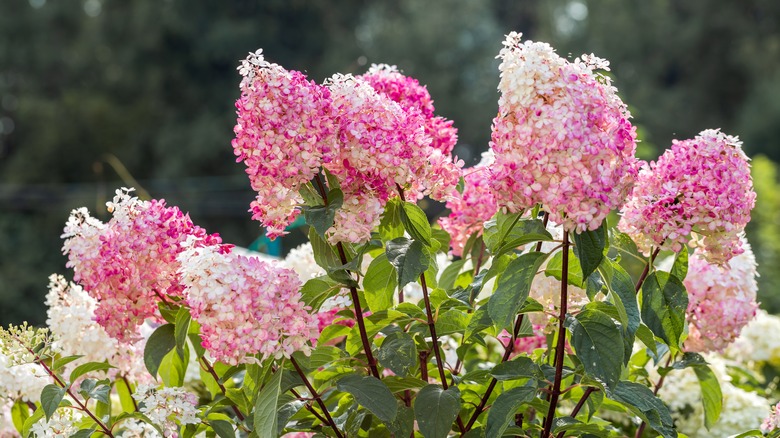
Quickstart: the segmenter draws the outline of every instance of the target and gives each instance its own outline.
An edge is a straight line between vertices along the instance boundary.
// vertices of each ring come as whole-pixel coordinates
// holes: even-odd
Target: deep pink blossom
[[[452,212],[439,220],[441,227],[450,234],[452,253],[456,256],[461,256],[465,245],[471,235],[482,231],[484,222],[488,220],[497,212],[498,208],[490,186],[490,174],[489,169],[493,162],[492,154],[487,153],[485,158],[476,166],[464,170],[464,184],[462,193],[447,202],[446,207]]]
[[[254,219],[259,220],[268,230],[268,236],[275,237],[286,234],[285,227],[291,223],[300,212],[296,207],[304,202],[297,190],[316,175],[323,163],[331,159],[335,142],[334,114],[328,89],[308,80],[301,72],[284,70],[281,66],[265,61],[260,50],[248,56],[239,68],[243,77],[241,84],[241,97],[236,101],[237,115],[237,124],[234,129],[236,136],[232,143],[238,161],[243,161],[253,189],[257,192],[256,200],[250,204]]]
[[[742,150],[738,138],[724,134],[717,130],[705,130],[693,139],[673,142],[671,149],[667,150],[657,161],[643,167],[632,194],[621,212],[623,216],[618,226],[620,230],[629,234],[646,253],[651,246],[678,251],[691,239],[691,233],[696,233],[700,238],[692,244],[704,247],[707,259],[712,262],[721,263],[742,252],[739,236],[750,219],[750,212],[755,204],[756,195],[754,191],[747,157]]]
[[[620,207],[630,191],[640,165],[635,156],[635,129],[629,121],[630,115],[608,77],[596,72],[607,69],[609,63],[593,56],[584,56],[571,63],[558,56],[548,44],[521,40],[521,34],[509,33],[500,54],[501,64],[499,111],[493,123],[491,146],[497,160],[492,169],[492,185],[499,207],[506,207],[511,212],[519,212],[538,204],[550,214],[550,220],[569,230],[584,231],[597,229],[610,210]]]
[[[431,137],[433,147],[439,150],[444,154],[450,154],[457,141],[457,129],[453,127],[453,122],[442,117],[435,116],[433,101],[426,87],[421,85],[418,80],[400,73],[396,66],[391,66],[384,64],[374,64],[361,78],[369,83],[375,90],[401,105],[405,111],[417,111],[424,117],[424,126],[426,134]]]

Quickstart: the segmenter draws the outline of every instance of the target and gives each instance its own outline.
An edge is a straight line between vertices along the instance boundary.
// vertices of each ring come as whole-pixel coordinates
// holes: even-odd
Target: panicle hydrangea
[[[336,74],[327,81],[338,116],[338,151],[332,162],[324,166],[339,179],[344,196],[342,208],[336,212],[335,225],[328,231],[330,243],[343,242],[362,242],[370,239],[370,232],[378,223],[382,210],[388,199],[398,195],[398,188],[404,189],[407,200],[415,200],[427,195],[442,200],[451,197],[459,179],[462,161],[455,162],[448,156],[431,146],[431,139],[424,131],[424,119],[418,111],[407,112],[397,103],[375,91],[369,83],[349,75]]]
[[[651,246],[678,252],[689,240],[692,232],[704,237],[701,242],[693,242],[698,246],[703,246],[706,251],[707,259],[714,263],[723,263],[742,252],[739,236],[750,219],[750,212],[754,206],[756,197],[753,187],[748,160],[737,137],[727,135],[717,130],[704,130],[693,139],[679,141],[675,140],[670,148],[654,162],[643,166],[631,195],[623,208],[618,228],[632,237],[643,251],[648,252]]]
[[[635,129],[629,121],[630,115],[607,76],[600,74],[596,70],[608,70],[608,63],[591,55],[569,62],[557,55],[549,44],[529,41],[521,42],[521,34],[513,32],[507,36],[500,54],[499,112],[493,123],[491,146],[497,160],[492,167],[492,185],[499,207],[507,207],[510,212],[518,212],[540,203],[550,215],[550,220],[570,231],[594,230],[599,227],[609,211],[622,206],[638,172],[639,162],[635,157],[636,141]]]
[[[201,324],[202,345],[216,359],[232,365],[254,362],[253,355],[260,354],[264,357],[288,357],[295,351],[310,352],[310,346],[306,343],[312,338],[317,337],[317,317],[308,313],[309,308],[301,300],[300,290],[301,284],[296,273],[289,269],[254,258],[237,255],[224,248],[217,246],[200,247],[193,237],[185,244],[185,248],[180,255],[182,281],[187,289],[187,299],[193,318]]]
[[[5,398],[9,400],[21,400],[27,402],[35,402],[39,401],[41,392],[46,385],[52,383],[51,379],[41,366],[33,363],[15,364],[10,358],[0,351],[0,403]]]
[[[418,80],[401,74],[397,67],[384,64],[373,64],[367,73],[359,77],[367,82],[378,92],[400,104],[403,109],[408,112],[412,111],[421,113],[425,121],[424,128],[427,135],[431,137],[433,147],[446,155],[451,153],[457,141],[457,129],[453,127],[453,122],[442,117],[435,116],[433,101],[426,87],[421,85]]]
[[[743,329],[739,337],[725,349],[726,356],[736,360],[745,360],[749,359],[750,362],[763,364],[768,363],[774,366],[780,366],[780,336],[769,336],[766,334],[780,333],[780,317],[768,313],[762,309],[758,309],[755,318],[748,323]]]
[[[490,219],[498,210],[495,198],[491,189],[491,175],[489,170],[494,161],[493,154],[489,150],[483,157],[479,164],[463,171],[464,184],[462,193],[447,201],[446,207],[452,212],[448,216],[442,218],[438,221],[442,228],[450,234],[452,253],[456,256],[461,256],[465,245],[471,235],[477,232],[481,233],[484,222]]]
[[[104,328],[95,321],[95,314],[98,304],[82,287],[74,283],[69,283],[62,275],[50,275],[49,291],[46,297],[47,311],[47,324],[54,338],[53,349],[65,356],[78,355],[84,356],[72,364],[77,365],[83,362],[102,362],[107,361],[114,367],[107,371],[109,376],[122,375],[136,382],[146,382],[152,379],[143,362],[143,354],[148,333],[145,337],[143,331],[150,332],[150,330],[138,330],[139,340],[132,343],[121,343],[108,335]]]
[[[158,431],[151,425],[143,421],[129,418],[123,421],[122,421],[118,431],[115,436],[123,438],[162,438]]]
[[[539,348],[545,348],[547,344],[547,338],[545,331],[547,327],[544,325],[536,324],[532,324],[533,334],[529,336],[519,337],[514,341],[513,350],[510,356],[510,359],[521,354],[529,355],[535,350]],[[499,334],[498,338],[502,345],[506,345],[511,339],[510,335],[507,331],[503,331]],[[567,340],[565,349],[570,350],[570,346]]]
[[[204,229],[194,225],[188,216],[175,207],[166,207],[164,200],[142,201],[128,194],[133,190],[124,188],[117,191],[112,203],[107,203],[109,211],[113,213],[113,218],[104,224],[91,217],[85,208],[73,211],[65,227],[63,251],[69,258],[67,266],[74,269],[74,279],[98,302],[95,312],[96,321],[105,328],[107,333],[121,342],[133,342],[139,339],[137,327],[148,318],[158,319],[157,303],[165,297],[183,297],[183,285],[179,282],[177,256],[181,250],[181,243],[189,236],[197,237],[204,245],[214,245],[222,242],[218,235],[208,235]]]
[[[296,207],[304,202],[298,192],[299,188],[317,174],[322,164],[331,160],[335,141],[335,119],[328,89],[308,80],[302,72],[289,71],[278,65],[265,61],[261,49],[242,60],[239,70],[243,78],[241,82],[241,97],[236,101],[237,115],[237,124],[234,129],[235,137],[232,143],[237,160],[245,163],[252,187],[258,194],[251,206],[253,217],[267,227],[269,238],[286,234],[285,227],[291,223],[299,213]]]
[[[56,410],[48,420],[43,418],[34,424],[30,430],[34,438],[69,438],[80,429],[79,423],[83,420],[84,416],[81,412],[73,408],[62,408]]]
[[[701,389],[699,381],[693,369],[674,370],[667,374],[658,395],[670,408],[678,432],[684,433],[692,438],[724,438],[738,434],[746,430],[758,428],[762,420],[769,414],[769,401],[755,392],[749,392],[732,384],[726,368],[727,364],[720,357],[707,354],[706,358],[719,381],[723,397],[721,414],[717,422],[708,431],[704,426],[704,412],[701,399]],[[653,381],[658,379],[657,373],[651,371]]]
[[[687,312],[689,323],[689,336],[685,344],[687,350],[699,352],[721,351],[738,337],[743,327],[754,318],[758,306],[756,302],[757,286],[756,261],[749,244],[742,241],[743,252],[722,266],[709,263],[704,256],[698,251],[689,258],[689,269],[684,283],[688,291],[689,301]]]
[[[152,384],[143,384],[138,386],[133,396],[139,406],[139,411],[147,416],[151,421],[162,429],[165,437],[175,437],[178,430],[178,425],[195,424],[199,423],[197,406],[198,398],[195,394],[191,393],[180,387],[164,387],[160,388]]]

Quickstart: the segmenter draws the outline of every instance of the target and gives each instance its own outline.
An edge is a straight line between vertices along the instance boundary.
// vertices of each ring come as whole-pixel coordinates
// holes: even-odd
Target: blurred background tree
[[[49,273],[67,273],[59,236],[70,209],[84,205],[105,219],[105,202],[120,185],[136,185],[190,213],[194,221],[232,243],[248,247],[262,233],[246,212],[253,196],[240,165],[236,166],[230,145],[239,78],[234,68],[247,52],[262,47],[267,58],[321,81],[335,72],[363,73],[371,63],[393,63],[428,86],[440,114],[455,120],[461,138],[455,152],[471,165],[488,146],[491,120],[496,111],[497,59],[504,33],[517,29],[528,38],[550,42],[562,54],[594,53],[611,61],[618,88],[631,107],[644,140],[639,153],[651,160],[676,138],[689,138],[705,128],[717,127],[743,138],[748,154],[764,154],[753,161],[758,203],[748,234],[761,264],[761,298],[772,312],[780,311],[780,299],[774,298],[780,275],[774,267],[780,253],[780,198],[775,160],[780,160],[780,4],[774,0],[706,1],[530,0],[344,0],[337,4],[299,0],[269,0],[122,2],[115,0],[3,0],[0,4],[0,323],[45,320],[43,300]],[[295,234],[281,244],[288,249],[296,240]]]

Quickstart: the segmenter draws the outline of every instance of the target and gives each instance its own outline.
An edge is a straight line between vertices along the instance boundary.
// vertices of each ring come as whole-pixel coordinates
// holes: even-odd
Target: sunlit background
[[[740,136],[753,164],[758,203],[748,235],[760,263],[759,298],[770,311],[779,312],[780,197],[775,162],[780,160],[780,3],[776,0],[707,1],[545,0],[354,0],[330,1],[278,0],[252,1],[0,0],[0,323],[45,322],[44,298],[49,273],[71,274],[66,269],[59,236],[70,210],[83,205],[105,220],[105,202],[119,186],[134,185],[189,212],[194,222],[234,243],[283,253],[302,239],[299,232],[269,246],[246,210],[253,196],[241,165],[235,164],[231,143],[239,78],[235,68],[246,53],[263,47],[267,59],[321,81],[335,72],[362,73],[373,63],[393,63],[428,86],[439,114],[454,120],[461,139],[454,152],[471,165],[488,146],[491,121],[497,110],[497,55],[505,34],[516,29],[530,39],[550,42],[565,57],[589,52],[611,60],[617,87],[630,107],[643,140],[638,150],[642,158],[653,159],[676,138],[688,138],[707,128],[720,127],[729,134]]]

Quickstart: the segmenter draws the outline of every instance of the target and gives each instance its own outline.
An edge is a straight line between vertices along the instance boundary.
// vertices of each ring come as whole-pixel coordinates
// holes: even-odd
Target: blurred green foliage
[[[754,161],[759,202],[749,232],[761,264],[762,298],[772,311],[780,311],[780,300],[770,300],[780,279],[773,268],[780,246],[775,166],[770,160],[780,160],[780,31],[780,3],[772,0],[669,2],[538,0],[345,0],[337,3],[300,0],[267,0],[123,2],[114,0],[8,0],[0,4],[0,322],[43,322],[43,297],[50,272],[67,273],[59,236],[70,209],[84,205],[104,219],[104,203],[117,187],[130,184],[105,159],[114,155],[150,194],[190,212],[194,221],[234,243],[248,247],[261,233],[246,211],[253,196],[240,166],[235,164],[230,144],[238,86],[237,63],[248,52],[262,47],[267,58],[321,81],[335,72],[362,73],[373,63],[393,63],[428,86],[440,114],[453,119],[461,134],[456,153],[471,165],[486,148],[496,107],[497,59],[503,35],[514,29],[531,38],[550,42],[562,54],[594,53],[611,60],[618,88],[631,107],[643,138],[641,153],[651,159],[676,138],[687,138],[706,128],[719,127],[744,139],[747,152],[767,155]],[[297,241],[295,232],[282,243],[287,249]]]

